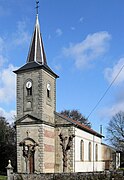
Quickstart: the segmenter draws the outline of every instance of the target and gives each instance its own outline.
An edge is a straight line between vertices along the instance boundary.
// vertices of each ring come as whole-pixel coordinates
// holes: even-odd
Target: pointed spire
[[[47,64],[45,53],[42,39],[40,31],[40,27],[39,23],[38,14],[36,16],[36,21],[33,35],[31,43],[29,52],[27,60],[27,63],[32,62],[36,62],[42,64],[42,65]]]
[[[45,70],[56,78],[60,77],[54,73],[49,67],[47,64],[46,57],[43,44],[42,38],[40,30],[40,26],[38,16],[39,1],[37,0],[36,1],[36,21],[33,34],[31,42],[29,51],[26,64],[21,67],[17,70],[14,71],[14,73],[18,74],[18,73],[33,69],[33,70],[38,68],[43,69]]]

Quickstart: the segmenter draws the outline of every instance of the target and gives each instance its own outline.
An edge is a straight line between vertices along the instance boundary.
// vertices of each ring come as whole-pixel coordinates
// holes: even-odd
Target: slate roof
[[[27,63],[17,70],[14,71],[16,74],[26,71],[37,69],[43,69],[50,73],[56,78],[60,77],[54,73],[49,67],[47,64],[46,56],[45,54],[42,38],[40,31],[40,27],[39,22],[38,15],[37,13],[36,20],[34,31],[31,42],[29,51],[27,59]]]
[[[32,38],[32,40],[30,45],[29,54],[28,52],[27,64],[28,62],[32,62],[34,61],[39,63],[43,65],[46,64],[47,64],[46,57],[43,44],[42,37],[40,31],[40,27],[39,22],[38,15],[37,13],[36,20],[34,31]]]
[[[60,77],[52,71],[47,64],[45,64],[43,65],[38,63],[34,61],[32,62],[30,62],[24,65],[20,68],[18,70],[12,71],[17,74],[23,72],[32,70],[37,69],[43,69],[47,71],[51,74],[56,78]]]

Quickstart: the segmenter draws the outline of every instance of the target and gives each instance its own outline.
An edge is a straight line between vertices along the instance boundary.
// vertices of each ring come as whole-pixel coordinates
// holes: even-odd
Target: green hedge
[[[0,175],[0,180],[7,180],[7,177],[5,176]]]

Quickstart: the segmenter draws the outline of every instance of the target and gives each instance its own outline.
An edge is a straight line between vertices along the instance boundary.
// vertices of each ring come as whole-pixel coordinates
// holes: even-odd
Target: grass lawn
[[[0,180],[7,180],[7,177],[5,176],[0,175]]]

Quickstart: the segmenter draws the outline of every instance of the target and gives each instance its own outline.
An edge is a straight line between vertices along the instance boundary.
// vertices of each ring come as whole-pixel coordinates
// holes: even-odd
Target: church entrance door
[[[34,163],[34,152],[32,152],[31,156],[29,158],[29,170],[30,172],[28,173],[34,173],[34,166],[35,168]]]

